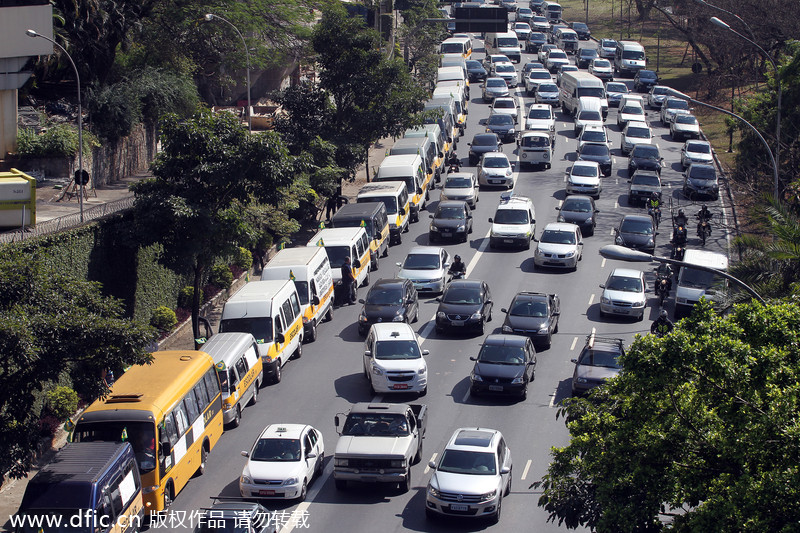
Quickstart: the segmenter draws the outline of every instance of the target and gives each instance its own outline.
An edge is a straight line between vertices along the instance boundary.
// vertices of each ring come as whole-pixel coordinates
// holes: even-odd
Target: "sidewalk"
[[[77,198],[57,202],[56,198],[61,194],[61,190],[49,185],[37,189],[37,226],[57,225],[61,228],[79,224],[80,207]],[[130,184],[153,176],[149,171],[142,171],[109,186],[97,190],[84,200],[84,219],[88,221],[90,212],[108,213],[103,207],[125,204],[126,198],[132,201],[133,195],[128,189]],[[35,467],[29,472],[27,477],[16,480],[7,480],[0,488],[0,532],[10,531],[9,517],[18,510],[29,479],[35,475],[39,468]],[[159,349],[194,349],[194,338],[190,326],[180,328],[172,335],[160,343]],[[394,139],[388,138],[375,143],[369,150],[370,177],[374,175],[388,151],[394,143]],[[342,187],[342,194],[354,202],[359,189],[367,182],[363,165],[359,169],[353,182],[345,182]],[[41,466],[52,460],[55,452],[66,444],[66,433],[60,429],[53,441],[53,449],[45,453],[39,462]],[[212,327],[217,327],[223,300],[203,313],[210,320]],[[8,240],[18,241],[21,233],[17,230],[0,235]],[[26,232],[25,238],[36,232]],[[324,209],[319,216],[324,219]],[[248,279],[258,279],[257,275]],[[239,283],[247,281],[243,278]]]

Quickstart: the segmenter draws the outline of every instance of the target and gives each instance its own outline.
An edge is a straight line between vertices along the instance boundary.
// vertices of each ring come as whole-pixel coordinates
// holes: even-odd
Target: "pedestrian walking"
[[[344,258],[345,259],[341,268],[342,290],[342,301],[343,305],[350,304],[354,304],[356,301],[356,295],[355,278],[353,274],[350,256]]]

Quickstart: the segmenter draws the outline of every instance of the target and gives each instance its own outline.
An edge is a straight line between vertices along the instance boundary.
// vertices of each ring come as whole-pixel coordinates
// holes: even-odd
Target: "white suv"
[[[364,345],[363,368],[364,375],[369,381],[373,393],[406,392],[417,392],[421,397],[427,393],[427,384],[428,370],[424,356],[429,354],[428,350],[421,349],[418,336],[409,324],[399,323],[378,323],[371,326]]]
[[[459,428],[453,434],[437,460],[428,464],[434,472],[427,486],[425,509],[427,517],[432,518],[442,515],[482,518],[490,517],[494,522],[499,521],[503,497],[509,494],[511,489],[512,465],[511,453],[501,432],[497,430],[485,428]]]
[[[515,196],[509,192],[501,194],[501,200],[493,218],[489,218],[489,222],[492,224],[490,232],[490,247],[495,248],[501,246],[520,246],[528,250],[535,231],[535,210],[532,202],[528,197]]]

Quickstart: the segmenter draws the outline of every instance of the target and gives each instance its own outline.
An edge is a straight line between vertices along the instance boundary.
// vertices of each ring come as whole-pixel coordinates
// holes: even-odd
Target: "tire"
[[[230,424],[230,428],[235,428],[239,427],[241,420],[241,406],[237,404],[236,409],[235,416],[233,420]]]
[[[347,480],[336,479],[334,480],[335,484],[335,488],[338,490],[346,490],[347,488]]]
[[[331,304],[328,309],[324,317],[325,322],[329,322],[333,320],[333,313],[334,315],[333,305]]]
[[[411,468],[409,465],[404,481],[400,482],[399,486],[401,493],[406,493],[410,491],[412,482],[411,479]]]
[[[297,500],[297,501],[302,502],[306,500],[307,494],[307,481],[305,480],[304,479],[303,484],[301,490],[300,495]]]
[[[418,321],[418,307],[417,310],[416,310],[412,321],[410,322],[415,323]]]
[[[523,389],[521,395],[520,394],[520,399],[521,401],[525,401],[527,398],[527,384]],[[507,495],[507,492],[506,493]]]
[[[512,486],[513,472],[513,468],[509,473],[509,480],[508,484],[504,493],[506,496],[510,494]]]
[[[420,444],[416,453],[413,460],[414,464],[418,464],[421,462],[423,453],[423,448],[422,441],[420,441]]]
[[[427,384],[426,387],[419,393],[419,397],[423,397],[427,395]]]
[[[304,339],[304,342],[309,343],[314,342],[317,338],[317,330],[316,321],[314,320],[308,334]]]
[[[370,281],[370,271],[368,270],[363,282],[362,281],[361,287],[365,287],[369,285]]]
[[[303,343],[302,339],[301,339],[296,350],[292,355],[291,359],[300,359],[302,356],[302,350]]]
[[[318,458],[317,464],[314,475],[318,478],[322,475],[324,467],[324,452],[321,452]]]
[[[364,378],[368,380],[369,379],[369,375],[368,371],[366,367],[363,367],[363,372]]]
[[[208,453],[205,442],[201,448],[201,457],[200,464],[195,474],[196,477],[202,476],[205,473],[207,464]]]
[[[502,498],[501,496],[498,500],[496,512],[491,516],[491,522],[495,524],[499,522],[501,514],[502,504]]]
[[[483,336],[485,333],[485,323],[482,319],[477,329],[479,336]]]
[[[276,363],[276,367],[275,372],[273,376],[272,382],[275,384],[280,383],[282,378],[282,369],[281,364],[283,362],[279,359]]]
[[[256,382],[253,389],[253,394],[248,404],[249,405],[251,406],[256,404],[258,399],[258,392],[259,384],[256,380]]]
[[[164,510],[166,510],[170,507],[173,500],[172,486],[170,482],[165,489],[163,495],[163,502]]]

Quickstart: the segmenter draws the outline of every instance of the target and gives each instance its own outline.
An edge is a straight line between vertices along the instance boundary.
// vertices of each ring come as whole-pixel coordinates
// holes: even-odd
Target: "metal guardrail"
[[[84,211],[84,221],[80,222],[80,214],[76,213],[56,218],[28,227],[5,232],[0,234],[0,243],[10,243],[19,242],[31,238],[44,236],[68,229],[78,227],[89,222],[100,219],[115,213],[129,209],[133,206],[135,197],[131,195],[124,198],[92,207]]]

